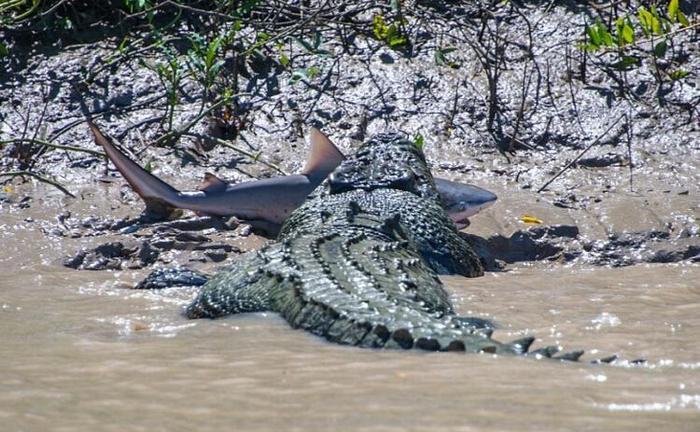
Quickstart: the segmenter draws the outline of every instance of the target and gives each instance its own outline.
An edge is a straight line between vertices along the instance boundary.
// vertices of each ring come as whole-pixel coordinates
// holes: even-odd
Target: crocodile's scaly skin
[[[375,136],[332,173],[325,190],[313,197],[291,215],[282,228],[277,243],[247,255],[230,267],[220,272],[208,282],[186,312],[190,318],[215,317],[241,312],[274,311],[285,317],[293,327],[304,329],[338,343],[369,347],[508,353],[518,354],[527,351],[531,338],[505,344],[490,339],[492,324],[484,319],[457,317],[437,273],[481,276],[482,270],[479,260],[470,247],[458,234],[453,224],[440,206],[431,175],[422,153],[411,142],[394,133]],[[550,356],[552,350],[540,353]]]

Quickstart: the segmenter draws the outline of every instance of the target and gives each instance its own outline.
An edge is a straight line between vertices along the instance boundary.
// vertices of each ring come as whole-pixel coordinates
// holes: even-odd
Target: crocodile
[[[291,213],[283,225],[276,242],[241,257],[237,262],[214,275],[200,290],[184,314],[190,318],[215,318],[238,313],[270,311],[279,313],[294,328],[303,329],[333,342],[361,347],[495,353],[500,354],[527,354],[534,338],[528,337],[506,343],[492,339],[494,324],[487,319],[460,316],[456,313],[438,274],[454,274],[472,277],[483,275],[483,270],[479,259],[470,246],[458,233],[454,224],[441,205],[435,183],[421,150],[399,133],[378,134],[362,145],[355,154],[342,162],[304,204]],[[545,347],[528,354],[576,361],[583,352],[577,351],[555,357],[558,347]]]

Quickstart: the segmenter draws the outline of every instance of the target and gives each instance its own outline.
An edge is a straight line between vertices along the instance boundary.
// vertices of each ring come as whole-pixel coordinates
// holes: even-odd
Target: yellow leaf
[[[12,193],[13,191],[12,187],[8,185],[3,187],[3,192],[8,193]]]
[[[522,215],[520,219],[523,223],[532,224],[542,224],[543,222],[542,220],[536,217],[528,215]]]

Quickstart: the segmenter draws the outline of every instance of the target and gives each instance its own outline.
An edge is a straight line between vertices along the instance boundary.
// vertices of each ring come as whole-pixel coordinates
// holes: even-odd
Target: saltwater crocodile
[[[188,318],[214,318],[237,313],[267,311],[279,312],[294,328],[301,328],[337,343],[367,347],[524,354],[534,339],[529,337],[503,344],[490,338],[494,324],[484,319],[458,316],[437,274],[457,274],[471,277],[483,274],[480,261],[466,241],[459,236],[453,223],[440,205],[434,182],[422,152],[412,143],[398,134],[381,134],[362,145],[355,155],[347,159],[331,173],[326,184],[290,215],[282,227],[277,242],[247,255],[209,280],[186,310]],[[533,352],[550,358],[557,348],[547,347]],[[583,352],[577,351],[556,358],[575,361]]]

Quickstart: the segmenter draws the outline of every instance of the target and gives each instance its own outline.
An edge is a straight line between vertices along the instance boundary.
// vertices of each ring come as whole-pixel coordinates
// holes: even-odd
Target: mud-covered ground
[[[15,56],[0,77],[0,131],[3,173],[30,168],[64,187],[77,197],[65,199],[65,212],[47,215],[42,227],[46,236],[67,237],[119,235],[96,249],[71,253],[64,264],[81,269],[134,268],[169,262],[170,250],[192,250],[185,262],[218,262],[234,258],[244,249],[234,243],[248,243],[251,231],[235,221],[182,220],[151,224],[136,221],[143,204],[126,186],[109,193],[115,207],[126,208],[121,219],[89,207],[105,182],[122,186],[120,175],[98,155],[44,147],[15,140],[29,137],[100,152],[83,121],[85,109],[144,165],[149,164],[155,174],[183,189],[195,189],[206,170],[237,181],[279,175],[270,165],[292,174],[303,166],[306,149],[303,133],[311,125],[322,128],[347,154],[368,135],[391,129],[424,138],[424,148],[436,175],[480,185],[501,195],[500,201],[466,229],[491,270],[513,262],[544,259],[616,266],[647,262],[697,261],[700,253],[698,184],[700,179],[700,46],[696,29],[679,34],[674,42],[688,77],[659,84],[651,59],[617,77],[604,66],[605,55],[585,59],[576,46],[583,24],[590,22],[595,11],[574,3],[561,6],[526,4],[487,29],[482,46],[473,48],[464,38],[470,30],[452,28],[459,19],[437,7],[416,5],[421,15],[408,16],[412,52],[391,50],[385,43],[359,35],[347,41],[324,32],[316,55],[294,42],[286,48],[297,67],[282,68],[275,62],[250,62],[238,88],[248,94],[236,97],[238,106],[247,106],[235,144],[268,164],[260,164],[222,145],[212,147],[198,138],[184,137],[171,146],[158,148],[148,144],[162,133],[158,125],[166,107],[164,89],[145,59],[122,60],[106,68],[105,63],[115,55],[116,37],[93,35],[90,43],[68,45],[34,44],[28,54]],[[37,207],[63,193],[30,177],[5,178],[0,200],[2,208]],[[184,125],[195,117],[202,102],[196,81],[184,79],[173,124]],[[493,68],[480,57],[498,37],[509,42],[493,52],[503,57],[493,86]],[[436,52],[449,46],[448,63],[436,61]],[[210,132],[206,118],[196,122],[193,131]],[[541,219],[542,225],[526,225],[523,215]],[[315,73],[297,80],[295,72],[313,69]],[[576,158],[575,162],[550,184],[549,180]],[[96,77],[87,85],[83,79],[89,75]]]

